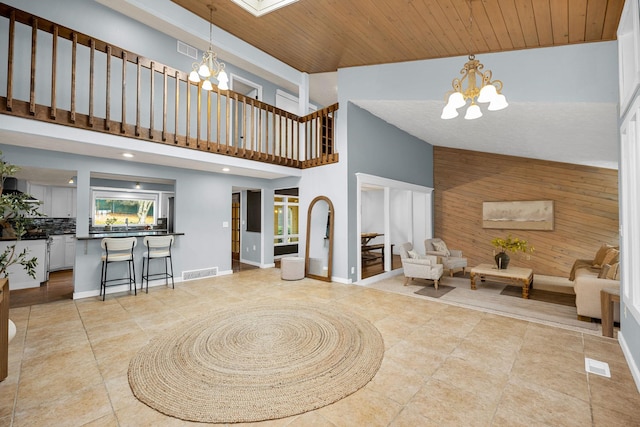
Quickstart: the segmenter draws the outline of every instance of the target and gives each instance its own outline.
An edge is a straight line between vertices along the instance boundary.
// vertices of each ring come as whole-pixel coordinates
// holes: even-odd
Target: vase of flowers
[[[522,252],[531,252],[535,249],[530,246],[526,240],[518,238],[513,238],[510,234],[505,238],[495,238],[491,241],[492,245],[498,249],[499,253],[495,255],[495,259],[498,269],[504,269],[508,268],[510,259],[507,253],[507,251],[515,253],[519,251]]]

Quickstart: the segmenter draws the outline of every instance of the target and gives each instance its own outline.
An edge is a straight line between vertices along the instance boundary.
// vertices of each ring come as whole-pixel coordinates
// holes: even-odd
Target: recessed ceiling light
[[[224,172],[228,172],[231,170],[227,167],[225,167],[221,170]]]
[[[133,154],[129,153],[123,153],[122,155],[127,158],[133,158],[134,156]]]

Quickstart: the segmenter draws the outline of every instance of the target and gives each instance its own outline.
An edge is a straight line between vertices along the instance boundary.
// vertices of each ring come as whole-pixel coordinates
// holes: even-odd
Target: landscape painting
[[[483,202],[483,228],[498,229],[537,230],[553,230],[554,226],[554,201],[507,201],[505,202]]]

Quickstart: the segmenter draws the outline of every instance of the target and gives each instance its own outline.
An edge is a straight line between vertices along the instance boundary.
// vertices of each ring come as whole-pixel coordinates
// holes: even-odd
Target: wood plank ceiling
[[[308,73],[331,72],[344,67],[367,65],[485,53],[591,42],[614,40],[625,0],[302,0],[257,18],[229,0],[171,0],[209,22],[211,5],[215,8],[212,20],[215,25],[297,69]]]

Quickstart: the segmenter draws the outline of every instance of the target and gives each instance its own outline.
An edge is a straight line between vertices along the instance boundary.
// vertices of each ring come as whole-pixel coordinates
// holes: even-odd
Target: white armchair
[[[419,255],[414,252],[412,244],[408,242],[400,245],[400,255],[405,277],[405,287],[411,279],[417,278],[433,280],[436,291],[438,288],[439,280],[443,273],[443,265],[437,263],[437,256],[427,255]]]
[[[442,264],[445,270],[448,270],[451,277],[452,277],[455,269],[462,269],[463,275],[467,266],[467,259],[463,257],[462,250],[449,249],[444,241],[439,238],[425,239],[425,254],[434,255],[438,257],[438,262]]]

